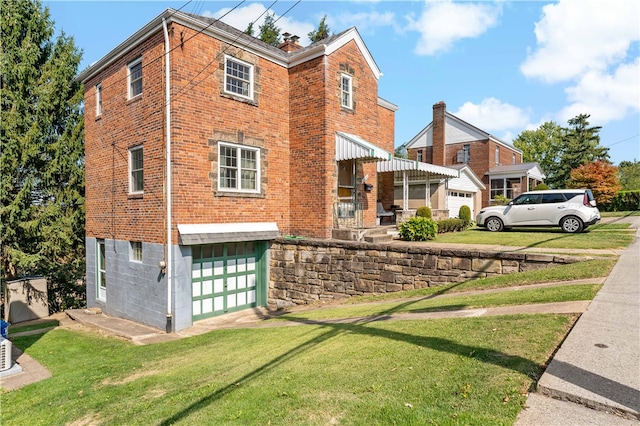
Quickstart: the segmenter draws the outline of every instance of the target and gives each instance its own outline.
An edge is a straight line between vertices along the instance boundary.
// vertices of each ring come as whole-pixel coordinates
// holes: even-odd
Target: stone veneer
[[[586,257],[528,253],[446,248],[422,243],[407,243],[377,244],[330,240],[302,240],[276,239],[270,249],[269,309],[277,309],[292,305],[308,304],[359,295],[395,292],[436,286],[468,280],[543,268],[557,264],[566,264],[591,259]]]

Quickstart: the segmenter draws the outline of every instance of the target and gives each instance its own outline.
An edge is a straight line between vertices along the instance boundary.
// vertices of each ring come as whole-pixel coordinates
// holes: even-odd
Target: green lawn
[[[490,232],[483,228],[475,227],[462,232],[439,234],[436,239],[428,243],[436,243],[483,244],[522,247],[561,248],[592,249],[617,249],[627,247],[634,239],[634,230],[628,230],[628,224],[600,224],[588,228],[585,232],[574,234],[563,233],[559,228],[517,228],[502,232]]]
[[[525,402],[525,394],[542,372],[543,366],[573,323],[574,317],[561,315],[531,315],[447,320],[407,321],[253,329],[222,330],[183,340],[147,346],[138,346],[116,339],[88,332],[57,329],[42,335],[16,338],[14,343],[46,366],[54,374],[50,379],[1,395],[3,425],[109,425],[116,424],[139,425],[324,425],[328,424],[361,425],[385,424],[420,425],[428,424],[511,425]]]

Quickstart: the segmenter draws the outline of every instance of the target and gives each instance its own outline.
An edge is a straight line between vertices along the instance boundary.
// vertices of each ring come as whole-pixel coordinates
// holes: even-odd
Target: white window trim
[[[140,57],[131,62],[127,65],[127,69],[128,73],[127,72],[128,92],[128,99],[131,99],[138,96],[142,96],[143,91],[141,87],[141,91],[139,94],[133,95],[131,91],[132,86],[131,73],[131,68],[140,63],[141,63],[142,59],[141,57]],[[143,76],[141,74],[140,80],[142,80]]]
[[[417,152],[417,161],[422,162],[423,162],[423,150],[421,149],[420,148]]]
[[[340,83],[340,103],[343,108],[353,109],[353,79],[351,75],[345,74],[341,74]],[[344,84],[345,80],[349,82],[349,86],[347,91],[344,90]],[[348,94],[348,103],[345,105],[344,98],[345,93]]]
[[[142,242],[138,241],[130,241],[130,261],[138,263],[142,263],[143,261],[143,251]],[[134,246],[137,244],[141,245],[140,246],[140,257],[138,260],[136,257],[136,250]]]
[[[132,153],[141,149],[143,157],[143,166],[141,170],[143,174],[142,183],[144,189],[144,154],[143,145],[139,145],[129,149],[128,167],[129,181],[129,194],[143,194],[145,189],[139,190],[134,190],[134,183],[133,174],[134,170],[132,168]]]
[[[254,77],[254,65],[250,63],[243,61],[229,55],[225,55],[224,70],[224,92],[230,95],[239,97],[250,100],[254,100],[254,86],[255,82]],[[227,91],[227,79],[229,76],[227,73],[227,65],[229,61],[236,62],[240,64],[249,68],[249,94],[247,95],[240,94],[232,91]]]
[[[98,117],[102,115],[102,83],[98,83],[95,87],[96,99],[96,117]]]
[[[260,148],[250,146],[234,144],[228,142],[218,141],[218,169],[217,173],[218,179],[218,190],[223,192],[244,193],[256,194],[260,193],[261,173],[261,152]],[[222,167],[220,159],[220,151],[222,146],[236,149],[237,166],[236,167],[237,172],[236,179],[236,188],[229,188],[221,186],[221,173]],[[243,150],[256,151],[256,189],[241,189],[241,151]]]

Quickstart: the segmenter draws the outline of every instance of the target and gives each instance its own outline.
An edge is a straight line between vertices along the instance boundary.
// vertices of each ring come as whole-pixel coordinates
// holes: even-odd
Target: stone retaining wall
[[[463,249],[441,248],[435,245],[401,243],[379,244],[329,240],[298,240],[278,239],[271,244],[270,254],[269,309],[277,309],[292,305],[313,303],[358,295],[395,292],[429,287],[498,275],[543,268],[556,264],[566,264],[589,259],[584,257],[517,252],[483,251],[476,249]]]

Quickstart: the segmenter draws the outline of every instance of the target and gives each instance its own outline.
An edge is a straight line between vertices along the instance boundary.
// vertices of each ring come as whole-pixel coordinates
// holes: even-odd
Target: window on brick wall
[[[129,73],[128,74],[129,98],[130,99],[141,94],[142,94],[142,65],[141,58],[139,58],[129,63],[128,68]]]
[[[139,241],[131,241],[130,244],[130,260],[136,262],[141,262],[143,261],[142,254],[142,243]]]
[[[352,77],[346,74],[341,74],[341,106],[346,108],[353,109],[353,96]]]
[[[500,164],[500,149],[497,145],[495,148],[495,163],[496,165]]]
[[[102,85],[103,84],[99,83],[95,86],[96,107],[96,117],[97,117],[101,116],[102,112]]]
[[[253,71],[254,67],[250,64],[229,56],[225,56],[225,92],[240,96],[249,99],[253,99],[253,90],[254,80]]]
[[[514,154],[512,154],[512,164],[516,164],[516,155]]]
[[[423,160],[423,149],[422,151],[421,149],[417,151],[417,161],[422,162]]]
[[[143,193],[144,188],[143,147],[142,145],[129,149],[129,192],[133,194]]]
[[[218,146],[218,189],[222,191],[247,192],[255,193],[260,191],[260,150],[256,148],[232,144],[219,141]]]

